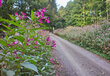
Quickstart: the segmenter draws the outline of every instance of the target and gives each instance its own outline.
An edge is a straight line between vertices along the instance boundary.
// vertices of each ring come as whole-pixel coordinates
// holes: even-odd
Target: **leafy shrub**
[[[86,45],[89,47],[93,48],[102,53],[106,54],[110,56],[110,44],[109,46],[110,40],[110,25],[108,24],[104,24],[106,25],[102,25],[101,28],[95,29],[94,32],[89,32],[91,31],[86,32],[86,34],[81,36],[81,41]]]
[[[18,76],[18,75],[22,76],[26,75],[27,76],[32,75],[30,76],[38,75],[49,76],[54,75],[54,72],[53,67],[54,61],[51,57],[51,50],[53,50],[56,45],[55,41],[50,39],[49,34],[49,32],[43,29],[49,29],[42,23],[50,23],[49,18],[50,17],[44,16],[44,14],[46,11],[44,7],[43,9],[41,9],[37,12],[35,12],[31,11],[31,17],[25,15],[27,14],[23,12],[20,13],[23,15],[21,15],[16,12],[15,15],[16,16],[10,15],[10,16],[12,20],[4,19],[0,18],[0,21],[8,23],[9,25],[7,26],[4,24],[1,25],[8,29],[6,30],[0,29],[5,33],[5,37],[4,38],[0,38],[0,42],[1,46],[0,46],[2,49],[0,54],[1,58],[0,62],[4,65],[2,68],[3,71],[4,69],[7,73],[10,70],[14,72],[16,74],[13,76]],[[11,25],[15,25],[16,27],[17,28],[12,28]]]

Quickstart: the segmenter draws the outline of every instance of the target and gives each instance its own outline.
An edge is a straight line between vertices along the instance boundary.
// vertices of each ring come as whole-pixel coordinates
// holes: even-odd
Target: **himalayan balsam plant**
[[[0,8],[2,5],[1,0],[0,1]]]
[[[43,8],[36,12],[31,11],[31,17],[25,15],[27,14],[23,12],[22,11],[19,15],[16,11],[14,15],[9,15],[12,20],[11,20],[0,18],[0,22],[2,22],[2,24],[1,25],[5,27],[7,30],[0,29],[4,32],[5,36],[4,38],[0,38],[1,49],[0,54],[1,57],[0,62],[2,66],[1,70],[5,71],[6,73],[11,72],[12,72],[13,76],[35,76],[33,75],[40,76],[54,76],[55,71],[53,69],[54,60],[51,55],[51,51],[56,47],[56,45],[55,41],[50,39],[49,34],[49,32],[44,29],[49,29],[43,23],[47,24],[50,23],[49,18],[50,17],[44,16],[46,11],[45,8]],[[6,25],[4,24],[8,24],[8,26]]]

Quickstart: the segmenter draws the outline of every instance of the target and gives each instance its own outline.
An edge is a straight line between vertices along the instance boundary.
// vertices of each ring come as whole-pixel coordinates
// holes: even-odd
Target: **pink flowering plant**
[[[36,12],[31,11],[31,17],[27,16],[26,13],[22,12],[19,15],[16,11],[14,15],[8,15],[10,16],[12,20],[11,20],[0,18],[0,22],[1,21],[5,23],[8,23],[8,26],[4,24],[1,25],[8,29],[6,30],[0,29],[5,33],[5,37],[2,39],[0,38],[1,51],[0,56],[1,54],[1,58],[0,62],[5,66],[2,67],[2,71],[4,68],[6,71],[10,70],[14,72],[14,75],[12,76],[16,76],[21,75],[19,76],[25,75],[30,75],[32,76],[37,75],[50,76],[54,76],[55,71],[53,69],[54,60],[51,56],[51,52],[56,46],[56,45],[55,41],[50,39],[49,34],[49,32],[44,29],[48,29],[48,27],[44,24],[49,23],[50,23],[49,18],[50,17],[45,16],[45,12],[46,12],[45,8],[43,8]],[[17,27],[16,28],[12,28],[13,25]],[[25,71],[29,73],[25,74],[24,70]]]
[[[0,1],[0,8],[2,5],[1,0]]]

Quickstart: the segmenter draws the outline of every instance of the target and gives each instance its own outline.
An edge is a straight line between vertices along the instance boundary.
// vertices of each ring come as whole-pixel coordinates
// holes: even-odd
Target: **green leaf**
[[[49,27],[40,27],[38,28],[31,29],[29,30],[34,30],[45,29],[49,29]]]
[[[8,42],[8,38],[9,38],[6,34],[5,38]]]
[[[35,65],[28,62],[25,62],[20,64],[26,68],[30,69],[38,73],[38,70],[36,66]]]
[[[27,60],[33,64],[36,64],[37,61],[33,58],[29,59],[31,60]]]
[[[34,13],[32,9],[31,11],[31,16],[32,22],[35,18]]]
[[[15,17],[9,14],[10,18],[16,21]]]
[[[2,29],[0,29],[1,31],[6,32],[8,32],[6,30]]]
[[[3,24],[2,23],[3,26],[9,30],[10,30],[10,28]]]
[[[7,42],[2,40],[1,38],[0,40],[0,44],[4,45],[2,46],[7,46]]]
[[[45,65],[41,70],[43,71],[45,69]]]
[[[4,19],[0,18],[0,21],[4,21],[10,24],[12,24],[19,27],[24,29],[26,32],[26,28],[22,26],[17,22],[11,21],[7,19]]]
[[[23,43],[25,39],[23,38],[25,37],[20,36],[16,36],[13,38],[15,38],[21,42]]]
[[[15,71],[3,69],[2,70],[6,75],[7,76],[15,76]],[[3,74],[3,76],[4,76],[4,75]]]
[[[9,70],[6,72],[7,76],[15,76],[15,71]]]
[[[22,29],[18,29],[14,31],[16,32],[20,32],[21,33],[26,32]]]
[[[41,23],[37,22],[38,24],[42,26],[47,26]]]
[[[4,53],[0,53],[0,58],[1,60],[1,56],[5,56],[5,54]]]

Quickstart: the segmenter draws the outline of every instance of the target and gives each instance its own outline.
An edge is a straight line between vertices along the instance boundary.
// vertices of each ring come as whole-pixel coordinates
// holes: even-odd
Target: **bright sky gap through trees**
[[[61,6],[66,7],[67,3],[71,0],[56,0],[58,10]]]

